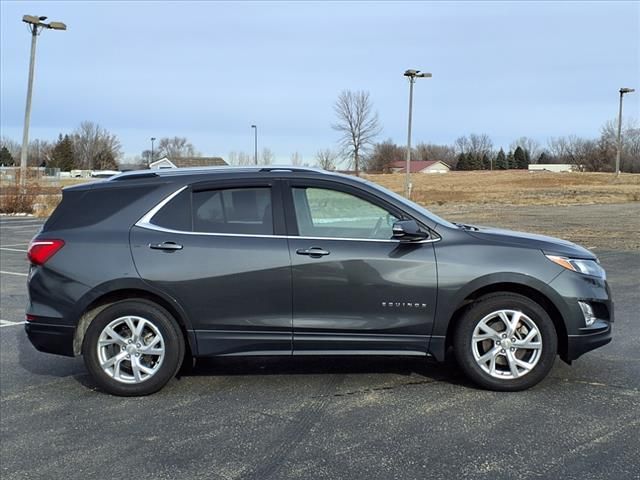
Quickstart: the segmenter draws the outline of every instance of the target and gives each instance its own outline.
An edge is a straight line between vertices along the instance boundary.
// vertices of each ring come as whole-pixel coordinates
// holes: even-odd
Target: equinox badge
[[[385,308],[417,308],[426,309],[428,304],[417,302],[381,302],[381,306]]]

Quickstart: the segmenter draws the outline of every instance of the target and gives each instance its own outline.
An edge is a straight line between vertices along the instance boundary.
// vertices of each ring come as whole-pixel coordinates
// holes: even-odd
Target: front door
[[[294,354],[334,353],[425,354],[434,319],[437,284],[433,243],[429,240],[418,243],[402,243],[391,239],[393,221],[404,217],[403,213],[354,187],[315,180],[290,180],[285,197],[289,223],[289,248],[292,261]]]

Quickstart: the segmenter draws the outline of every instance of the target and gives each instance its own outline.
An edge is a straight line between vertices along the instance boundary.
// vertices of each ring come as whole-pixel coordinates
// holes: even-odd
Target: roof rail
[[[311,167],[301,167],[293,166],[293,167],[284,165],[286,166],[277,166],[263,167],[258,170],[260,172],[310,172],[319,171],[319,169]]]
[[[148,171],[132,171],[130,172],[124,172],[109,178],[109,181],[136,180],[134,179],[157,177],[157,173]]]

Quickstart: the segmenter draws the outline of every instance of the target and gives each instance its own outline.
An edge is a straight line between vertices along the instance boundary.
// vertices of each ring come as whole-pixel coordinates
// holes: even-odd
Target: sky
[[[520,136],[530,136],[544,145],[549,137],[570,135],[596,137],[603,123],[617,117],[619,87],[640,87],[640,2],[391,2],[377,1],[333,2],[287,2],[57,1],[37,2],[0,0],[0,134],[21,142],[28,72],[30,37],[21,15],[44,15],[67,24],[68,31],[44,31],[38,39],[30,138],[55,140],[59,133],[70,133],[84,120],[94,121],[119,136],[126,158],[150,148],[150,137],[186,136],[203,155],[228,157],[230,151],[254,152],[252,124],[258,125],[258,148],[271,148],[279,162],[286,162],[295,151],[311,164],[318,149],[335,148],[339,133],[333,130],[335,100],[343,89],[369,91],[383,129],[378,139],[406,143],[409,84],[402,74],[409,67],[432,73],[433,78],[417,80],[414,93],[413,142],[452,143],[457,137],[474,133],[489,133],[496,147],[507,145]],[[624,117],[640,118],[640,94],[625,95]]]

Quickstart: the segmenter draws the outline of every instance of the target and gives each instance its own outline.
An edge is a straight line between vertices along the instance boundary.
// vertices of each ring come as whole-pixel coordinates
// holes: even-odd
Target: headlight
[[[598,262],[594,260],[576,259],[553,255],[544,255],[551,261],[567,269],[580,273],[601,278],[606,280],[606,271],[600,266]]]

